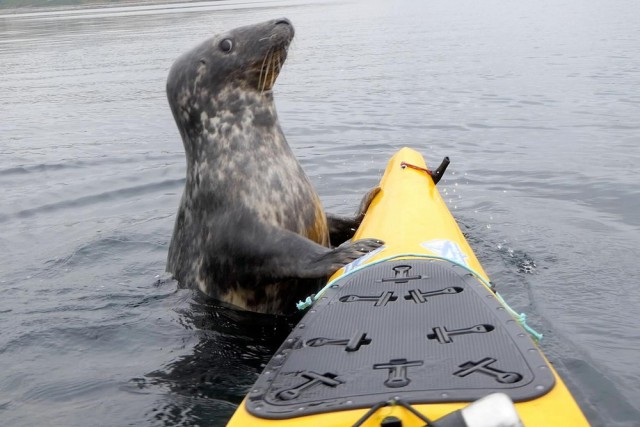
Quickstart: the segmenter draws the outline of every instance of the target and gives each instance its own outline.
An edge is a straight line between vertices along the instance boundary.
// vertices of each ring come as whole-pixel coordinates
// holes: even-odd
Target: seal
[[[333,272],[366,253],[381,246],[383,242],[373,239],[349,241],[378,189],[366,194],[355,217],[348,218],[325,214],[318,196],[287,143],[278,121],[272,89],[286,58],[289,45],[294,35],[294,28],[288,19],[278,19],[237,29],[214,36],[178,58],[170,70],[167,82],[167,97],[184,145],[187,165],[185,188],[179,206],[168,254],[167,269],[182,286],[196,287],[206,295],[244,309],[266,313],[287,313],[295,310],[295,302],[316,291]]]

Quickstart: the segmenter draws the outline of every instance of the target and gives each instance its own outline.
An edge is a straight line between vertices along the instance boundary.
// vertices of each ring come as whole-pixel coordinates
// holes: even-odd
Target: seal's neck
[[[264,162],[274,155],[280,155],[285,152],[291,153],[279,124],[272,92],[261,92],[244,90],[236,88],[225,90],[213,97],[200,100],[199,117],[192,117],[192,120],[197,120],[197,126],[191,126],[191,134],[183,134],[187,151],[191,149],[187,159],[189,168],[205,163],[210,167],[225,168],[224,163],[245,161]]]

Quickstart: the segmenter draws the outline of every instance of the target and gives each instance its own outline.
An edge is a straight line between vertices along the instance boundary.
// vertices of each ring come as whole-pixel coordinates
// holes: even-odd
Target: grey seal
[[[185,188],[179,207],[168,255],[167,269],[181,285],[198,287],[206,295],[244,309],[266,313],[287,313],[295,310],[295,302],[314,292],[335,270],[383,244],[375,239],[349,241],[377,190],[368,192],[354,218],[325,215],[318,195],[291,150],[280,127],[273,98],[272,88],[286,58],[289,45],[294,35],[294,28],[288,19],[278,19],[240,28],[212,37],[177,59],[170,70],[167,82],[168,100],[185,148],[187,167]]]

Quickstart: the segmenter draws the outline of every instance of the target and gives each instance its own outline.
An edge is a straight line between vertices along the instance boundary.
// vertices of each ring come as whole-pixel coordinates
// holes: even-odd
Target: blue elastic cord
[[[464,269],[470,273],[491,290],[494,287],[479,274],[467,266],[451,259],[432,255],[418,254],[399,254],[380,259],[364,265],[357,267],[330,281],[317,293],[310,296],[296,304],[298,310],[302,311],[309,307],[322,296],[327,289],[337,282],[349,276],[366,268],[388,261],[400,258],[421,258],[446,261]],[[542,334],[537,332],[526,323],[526,314],[522,313],[518,313],[510,307],[502,297],[502,296],[495,292],[496,297],[500,303],[504,306],[508,313],[517,320],[520,325],[538,342],[543,338]]]

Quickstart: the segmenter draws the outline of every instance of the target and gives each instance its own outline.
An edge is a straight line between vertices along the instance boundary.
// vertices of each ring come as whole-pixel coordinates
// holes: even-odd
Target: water
[[[640,426],[640,322],[637,318],[640,241],[640,123],[639,5],[633,1],[444,1],[384,2],[232,1],[174,4],[0,12],[0,287],[0,417],[2,426],[223,425],[289,329],[289,320],[227,311],[180,288],[162,272],[186,167],[182,146],[165,99],[164,83],[173,59],[214,32],[285,15],[296,24],[297,36],[276,87],[276,100],[285,134],[330,212],[350,214],[365,191],[376,184],[389,156],[404,144],[419,149],[433,166],[448,154],[453,162],[439,187],[488,273],[514,308],[528,313],[531,325],[545,333],[542,348],[571,387],[591,422],[597,426]]]

